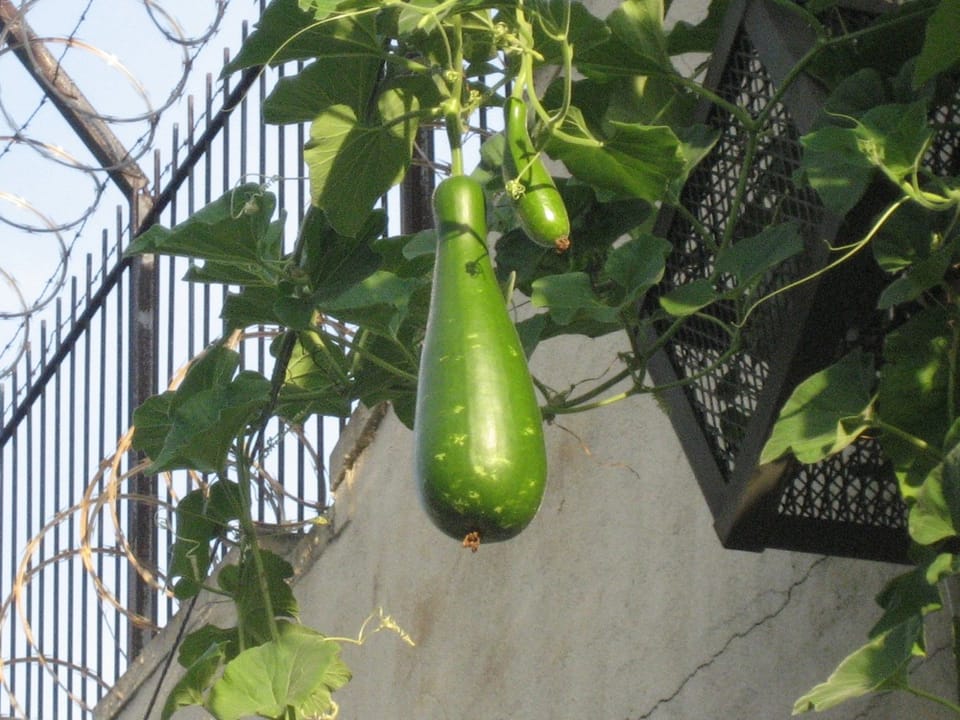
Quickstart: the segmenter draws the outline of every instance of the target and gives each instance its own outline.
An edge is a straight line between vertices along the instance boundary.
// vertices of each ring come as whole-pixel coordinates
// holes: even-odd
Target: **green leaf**
[[[917,617],[921,617],[942,607],[937,581],[940,575],[944,557],[949,563],[950,555],[936,557],[931,563],[925,563],[890,580],[876,598],[877,602],[884,610],[884,614],[869,632],[869,637],[873,638]],[[936,579],[929,578],[931,571]]]
[[[152,461],[146,472],[153,474],[175,469],[193,469],[203,472],[218,472],[225,466],[227,453],[236,436],[262,409],[269,399],[270,382],[257,373],[245,371],[232,378],[239,363],[239,354],[221,346],[214,346],[206,351],[192,366],[178,389],[172,393],[164,393],[158,400],[150,399],[134,412],[134,426],[142,422],[144,430],[134,432],[133,449],[145,451]]]
[[[950,425],[948,402],[951,334],[950,328],[951,316],[949,310],[936,306],[931,306],[920,311],[909,320],[886,336],[878,390],[878,411],[884,423],[925,442],[934,448],[942,448]],[[894,433],[884,432],[880,438],[882,449],[891,460],[901,482],[901,491],[908,499],[937,463],[937,459]]]
[[[552,318],[561,325],[566,325],[578,320],[586,319],[603,324],[618,324],[619,312],[618,308],[609,306],[600,301],[594,292],[589,276],[581,271],[561,274],[542,277],[533,282],[531,299],[534,306],[548,309]]]
[[[242,555],[238,565],[227,566],[222,569],[218,580],[222,588],[232,595],[236,608],[239,627],[244,638],[253,644],[260,644],[270,640],[269,622],[261,581],[265,583],[270,599],[270,608],[275,618],[298,618],[299,608],[288,580],[293,577],[293,569],[289,562],[272,552],[261,548],[257,551],[263,570],[262,579],[252,554],[254,550],[248,550]]]
[[[938,236],[943,234],[952,219],[953,213],[936,213],[915,203],[909,203],[900,207],[883,225],[870,245],[874,256],[880,267],[887,272],[894,273],[905,270],[929,257],[938,247]]]
[[[285,379],[279,393],[277,412],[293,423],[300,423],[309,415],[316,414],[346,417],[351,413],[351,397],[347,377],[349,361],[338,344],[328,342],[316,331],[308,330],[299,333],[287,366]]]
[[[342,320],[361,325],[386,333],[391,336],[395,335],[407,312],[411,296],[429,281],[423,278],[404,278],[387,271],[379,270],[334,298],[319,303],[320,309]]]
[[[896,104],[884,105],[873,108],[863,115],[855,129],[859,149],[871,163],[882,170],[897,186],[909,178],[919,165],[930,138],[932,131],[928,125],[926,102],[920,101],[908,105]]]
[[[304,157],[310,172],[311,195],[314,204],[324,210],[332,226],[342,235],[353,236],[360,231],[376,201],[404,176],[410,160],[418,123],[414,113],[419,105],[416,96],[400,88],[390,88],[378,98],[378,116],[366,121],[351,107],[341,104],[331,106],[318,115],[311,124],[310,139],[304,150]]]
[[[155,225],[137,237],[126,250],[126,255],[149,253],[185,256],[200,260],[213,261],[217,266],[236,265],[240,271],[263,279],[275,277],[280,259],[280,230],[282,223],[276,225],[271,222],[276,206],[276,197],[257,184],[247,183],[233,189],[196,212],[183,222],[171,229]]]
[[[887,310],[896,305],[910,302],[918,298],[930,289],[943,284],[945,274],[952,265],[956,249],[956,239],[952,242],[945,243],[923,259],[916,262],[900,276],[884,289],[877,302],[878,309]]]
[[[303,11],[296,0],[273,0],[265,9],[252,34],[246,39],[237,56],[225,66],[221,75],[225,76],[243,68],[268,64],[274,66],[293,60],[312,60],[323,57],[369,56],[379,58],[383,56],[377,35],[375,18],[372,13],[350,14],[318,22],[313,13]],[[350,77],[342,77],[344,83],[353,82]]]
[[[290,124],[310,121],[332,105],[345,105],[351,108],[359,115],[364,111],[372,95],[377,82],[380,63],[376,58],[365,56],[332,56],[318,59],[295,75],[281,78],[264,102],[263,109],[264,122],[276,124]]]
[[[221,312],[221,317],[229,330],[239,329],[255,325],[284,325],[276,311],[277,304],[283,298],[287,296],[285,291],[276,286],[262,287],[248,285],[242,287],[238,293],[229,293],[225,299]]]
[[[683,20],[677,22],[668,35],[667,46],[670,55],[677,55],[687,53],[709,53],[713,52],[719,37],[720,30],[731,0],[714,0],[708,4],[707,16],[695,26]]]
[[[532,18],[535,14],[534,29],[534,45],[543,58],[544,64],[562,64],[562,55],[559,42],[554,38],[565,35],[566,41],[576,48],[575,58],[611,38],[611,32],[604,20],[593,15],[584,3],[565,0],[533,0],[528,5]],[[544,26],[549,29],[552,37],[544,32]],[[565,27],[569,12],[569,30]]]
[[[869,419],[874,373],[873,356],[855,350],[836,363],[806,379],[796,387],[782,409],[759,459],[760,465],[771,462],[790,452],[802,463],[814,463],[840,451],[851,443],[870,426]]]
[[[671,182],[682,174],[685,166],[677,136],[669,127],[610,122],[611,131],[607,138],[598,141],[588,128],[578,108],[572,108],[562,129],[575,137],[595,143],[586,146],[578,142],[568,142],[557,136],[551,138],[546,149],[550,156],[561,161],[575,177],[596,187],[608,190],[621,197],[634,197],[653,202],[663,199]]]
[[[662,308],[675,317],[685,317],[693,314],[718,299],[719,295],[714,287],[713,281],[709,279],[699,279],[677,287],[660,297],[659,301]]]
[[[875,637],[868,643],[844,659],[827,681],[816,686],[796,701],[793,710],[794,715],[809,711],[822,711],[871,692],[901,686],[905,681],[907,667],[915,652],[916,645],[920,641],[923,629],[922,618],[912,617],[906,621]]]
[[[339,5],[342,4],[343,0],[298,0],[299,8],[305,12],[313,13],[315,20],[322,20],[334,13]]]
[[[916,492],[914,500],[911,504],[908,519],[908,527],[911,538],[920,545],[931,545],[946,538],[956,536],[960,527],[960,446],[956,446],[947,455],[944,460],[931,470]]]
[[[676,202],[691,173],[712,150],[720,136],[720,131],[705,125],[694,125],[677,129],[676,133],[680,142],[678,150],[683,162],[683,168],[670,183],[670,193],[672,201]]]
[[[786,260],[802,252],[804,247],[800,232],[799,223],[793,221],[768,227],[757,235],[739,240],[732,245],[721,250],[717,256],[715,268],[716,273],[730,275],[736,279],[738,288],[749,285],[763,278],[767,272]]]
[[[629,75],[657,75],[675,73],[667,48],[667,37],[663,28],[664,6],[662,0],[626,0],[606,18],[612,36],[605,42],[597,44],[577,53],[575,60],[578,68],[587,76],[610,77]]]
[[[839,120],[846,118],[858,118],[877,105],[889,102],[891,100],[886,79],[873,67],[865,67],[845,76],[837,85],[826,100],[818,122],[818,126],[832,125]]]
[[[210,624],[206,624],[187,634],[183,639],[178,652],[178,663],[184,667],[189,667],[199,660],[207,653],[211,646],[217,646],[223,651],[225,659],[230,659],[238,654],[240,650],[238,629],[235,627],[223,628]]]
[[[369,213],[360,225],[355,236],[342,235],[336,232],[323,212],[312,206],[308,211],[300,230],[300,240],[302,244],[301,268],[306,273],[314,302],[335,297],[369,276],[381,266],[381,256],[373,249],[373,244],[386,230],[386,214],[379,210]]]
[[[857,136],[852,129],[827,126],[801,137],[800,141],[803,148],[800,170],[809,184],[817,193],[826,208],[840,215],[845,215],[859,202],[867,188],[875,171],[869,160],[861,151]]]
[[[604,268],[605,274],[622,288],[626,292],[621,305],[640,301],[648,290],[662,279],[665,269],[665,261],[673,247],[669,242],[651,234],[645,233],[617,247],[608,255]]]
[[[332,692],[341,687],[350,679],[350,672],[339,657],[339,645],[303,625],[287,622],[279,622],[279,638],[244,651],[227,664],[222,677],[214,683],[209,694],[206,707],[219,720],[237,720],[252,715],[274,718],[284,715],[290,707],[301,715],[328,713],[331,708]]]
[[[956,41],[960,33],[960,0],[941,0],[927,22],[923,46],[914,68],[913,83],[914,87],[919,87],[940,73],[953,69],[960,63],[960,44]]]
[[[209,573],[211,562],[211,542],[225,534],[229,523],[239,517],[242,506],[237,483],[225,480],[218,480],[205,489],[201,488],[191,491],[178,503],[175,511],[176,523],[176,539],[171,549],[171,557],[167,575],[173,586],[174,597],[181,600],[195,596],[200,590]]]
[[[207,647],[206,651],[187,666],[184,674],[169,692],[161,712],[161,720],[168,720],[181,708],[194,705],[203,706],[206,693],[211,686],[218,671],[225,660],[224,651],[221,646],[215,644]]]

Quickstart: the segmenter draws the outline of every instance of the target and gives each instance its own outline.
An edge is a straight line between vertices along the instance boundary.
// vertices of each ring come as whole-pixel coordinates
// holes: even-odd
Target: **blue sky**
[[[185,95],[192,92],[202,100],[207,73],[213,73],[215,86],[225,47],[238,48],[242,20],[253,21],[258,15],[259,0],[233,0],[226,5],[218,29],[194,59],[189,73],[184,73],[185,61],[198,52],[190,42],[208,35],[219,14],[218,0],[33,0],[17,3],[37,37],[49,38],[48,47],[97,111],[109,120],[110,127],[125,146],[143,154],[138,164],[153,177],[153,145],[169,156],[171,125],[186,122]],[[116,226],[116,206],[124,201],[104,173],[92,173],[71,166],[94,164],[93,158],[50,103],[42,103],[44,89],[24,71],[19,59],[7,51],[0,53],[0,242],[0,313],[16,312],[51,295],[51,277],[55,283],[62,273],[61,260],[66,249],[71,250],[67,274],[84,274],[85,252],[100,253],[101,229]],[[4,350],[20,326],[19,319],[0,319],[0,371],[10,362],[14,348]],[[153,135],[146,116],[159,111],[160,121]]]

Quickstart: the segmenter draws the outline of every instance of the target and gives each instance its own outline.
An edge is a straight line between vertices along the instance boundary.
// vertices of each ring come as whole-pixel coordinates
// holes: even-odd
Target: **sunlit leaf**
[[[813,710],[822,711],[871,692],[897,687],[905,683],[907,667],[914,655],[917,644],[921,639],[923,627],[922,618],[912,617],[906,621],[875,637],[868,643],[844,659],[827,680],[813,688],[794,703],[793,713],[797,714]]]
[[[928,125],[926,102],[920,101],[907,105],[884,105],[873,108],[864,114],[854,130],[860,151],[874,165],[882,170],[894,183],[899,184],[910,177],[919,164],[932,132]]]
[[[344,321],[360,324],[389,334],[394,335],[405,317],[412,295],[429,281],[423,278],[405,278],[384,270],[380,270],[371,274],[342,293],[319,304],[321,309]]]
[[[278,124],[289,124],[309,121],[331,106],[341,104],[353,108],[356,113],[361,113],[369,101],[376,83],[380,64],[377,59],[366,56],[341,57],[335,56],[316,60],[295,75],[281,78],[265,101],[263,107],[264,122]]]
[[[903,623],[941,609],[942,605],[937,582],[942,572],[944,561],[950,566],[950,555],[942,555],[933,559],[930,564],[923,564],[891,579],[875,599],[884,610],[884,614],[870,630],[869,637],[873,638],[886,632]]]
[[[339,656],[339,645],[303,625],[282,621],[278,623],[279,638],[243,651],[227,665],[222,676],[212,685],[206,707],[219,720],[237,720],[254,714],[272,718],[282,716],[291,708],[303,715],[326,713],[331,709],[332,693],[350,679],[350,674]]]
[[[605,42],[596,44],[575,56],[577,66],[584,74],[604,77],[630,75],[653,75],[675,73],[667,49],[667,37],[663,27],[664,7],[662,0],[627,0],[610,13],[606,21],[612,36]]]
[[[325,211],[331,224],[341,235],[352,236],[359,232],[378,199],[402,178],[410,161],[418,122],[413,114],[418,106],[416,96],[400,88],[393,88],[382,94],[378,100],[379,115],[369,122],[359,117],[354,109],[346,105],[335,105],[328,108],[315,118],[311,126],[310,139],[305,148],[304,157],[310,171],[311,196],[314,203]]]
[[[960,528],[960,446],[956,446],[947,455],[943,461],[931,470],[918,489],[909,510],[908,527],[911,538],[920,545],[930,545],[944,539],[958,535]]]
[[[299,6],[299,0],[274,0],[268,4],[254,30],[244,42],[239,53],[225,67],[222,74],[227,75],[246,67],[270,64],[275,66],[291,60],[312,60],[322,57],[341,57],[359,55],[379,58],[383,56],[376,30],[375,16],[372,12],[347,14],[319,22],[314,12],[306,12]],[[344,83],[352,82],[350,78],[342,77]]]
[[[280,227],[271,222],[276,206],[276,197],[258,184],[248,183],[234,188],[196,212],[171,229],[156,224],[137,237],[126,250],[126,254],[154,253],[183,256],[213,262],[218,266],[238,266],[241,272],[266,279],[275,275],[280,257]]]
[[[295,423],[302,422],[306,416],[317,414],[345,417],[351,413],[351,399],[347,376],[348,372],[348,360],[340,346],[327,341],[316,331],[308,330],[299,333],[287,365],[286,375],[278,397],[278,413]]]
[[[676,317],[685,317],[695,313],[718,299],[719,295],[710,279],[698,279],[674,288],[659,298],[660,306],[670,314]]]
[[[634,197],[654,202],[660,201],[666,194],[669,184],[684,172],[685,163],[680,151],[680,141],[670,127],[609,121],[610,132],[606,137],[598,138],[590,129],[578,108],[571,108],[562,130],[580,140],[569,141],[557,136],[551,138],[546,149],[550,156],[561,161],[574,176],[597,187],[610,191],[621,197]]]
[[[868,420],[874,376],[873,356],[857,350],[845,356],[842,360],[811,376],[797,386],[781,410],[759,460],[760,464],[771,462],[790,452],[802,463],[817,462],[839,451],[850,444],[870,426]]]

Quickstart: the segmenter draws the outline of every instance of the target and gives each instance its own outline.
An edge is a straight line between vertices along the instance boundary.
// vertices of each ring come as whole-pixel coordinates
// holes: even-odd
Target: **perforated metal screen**
[[[779,409],[799,380],[841,358],[856,344],[873,351],[883,329],[895,320],[873,310],[883,277],[860,261],[844,271],[774,296],[753,312],[743,330],[742,346],[719,366],[714,367],[731,349],[730,335],[713,318],[728,324],[736,318],[735,308],[724,301],[709,307],[709,317],[694,319],[666,345],[662,356],[649,368],[658,382],[689,381],[681,390],[668,396],[671,416],[714,516],[721,540],[730,547],[756,550],[773,547],[901,561],[906,557],[905,509],[899,498],[895,480],[874,439],[865,438],[840,455],[818,464],[757,468],[757,459]],[[828,245],[848,242],[856,230],[829,216],[813,191],[793,183],[801,155],[800,136],[808,130],[792,115],[789,99],[773,106],[749,167],[744,158],[750,151],[743,127],[726,109],[713,105],[703,120],[720,131],[718,144],[690,178],[681,196],[684,212],[664,211],[659,226],[673,245],[663,291],[713,274],[717,254],[695,229],[698,224],[716,239],[731,231],[734,242],[785,222],[797,222],[806,249],[768,274],[756,292],[768,295],[827,263]],[[755,41],[762,32],[775,33],[745,5],[738,24],[728,29],[727,52],[715,54],[715,92],[757,117],[777,94],[776,81]],[[931,149],[931,164],[956,173],[957,143],[945,141]],[[744,205],[736,228],[728,229],[734,198],[743,190]],[[956,119],[957,108],[944,108],[943,119]],[[772,63],[782,68],[790,65],[781,57]],[[767,34],[763,46],[777,45]]]

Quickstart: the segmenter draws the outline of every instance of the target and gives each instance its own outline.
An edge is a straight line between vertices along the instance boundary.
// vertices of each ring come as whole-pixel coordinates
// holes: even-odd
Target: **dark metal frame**
[[[797,383],[840,358],[850,336],[874,332],[880,319],[874,309],[883,278],[867,254],[766,304],[750,326],[758,328],[744,350],[718,371],[684,387],[664,393],[668,411],[713,516],[718,537],[726,547],[757,552],[767,547],[908,563],[905,509],[898,496],[896,481],[873,440],[862,439],[840,456],[808,467],[789,460],[757,467],[760,453],[779,410]],[[769,287],[781,286],[827,264],[828,250],[822,240],[863,235],[857,219],[870,216],[870,208],[862,207],[848,219],[832,217],[813,194],[792,185],[791,175],[799,160],[799,137],[811,129],[826,96],[813,79],[797,77],[772,116],[773,138],[762,150],[764,162],[750,180],[754,194],[746,209],[757,217],[735,229],[735,237],[749,237],[770,221],[768,194],[778,202],[779,217],[799,220],[807,249],[799,260],[787,262]],[[706,79],[707,86],[728,99],[746,103],[770,100],[774,89],[811,46],[814,37],[786,8],[766,0],[736,0],[731,8]],[[703,104],[700,120],[725,130],[717,148],[694,174],[683,195],[686,206],[709,225],[723,226],[723,190],[715,188],[739,175],[738,141],[731,119],[711,104]],[[674,383],[688,377],[722,348],[724,340],[695,325],[654,357],[648,369],[657,383]],[[675,243],[665,279],[681,284],[699,272],[706,277],[713,262],[709,252],[698,247],[679,213],[666,209],[658,219],[658,230]],[[879,12],[884,6],[850,8],[851,13]],[[641,346],[651,338],[637,338]]]

